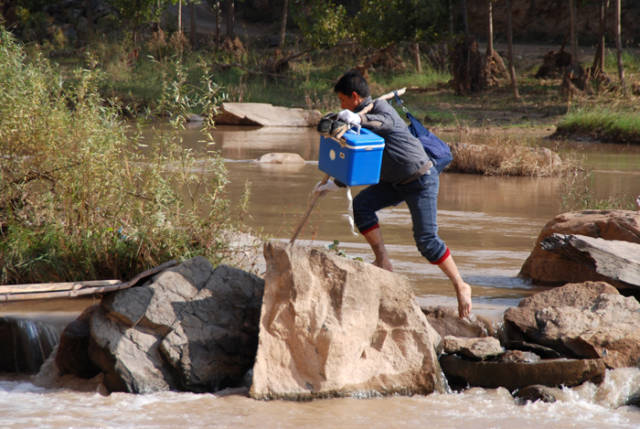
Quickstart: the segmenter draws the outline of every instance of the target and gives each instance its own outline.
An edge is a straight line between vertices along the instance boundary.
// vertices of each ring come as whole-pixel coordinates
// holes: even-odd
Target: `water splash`
[[[5,351],[0,358],[0,371],[15,373],[36,373],[40,367],[58,343],[60,331],[53,326],[43,322],[27,319],[8,317],[1,317],[0,322],[0,347]]]

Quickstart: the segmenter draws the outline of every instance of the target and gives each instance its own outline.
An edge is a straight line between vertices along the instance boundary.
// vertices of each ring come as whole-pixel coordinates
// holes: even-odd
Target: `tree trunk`
[[[450,37],[452,37],[454,33],[454,15],[453,0],[448,0],[449,20],[449,33]]]
[[[235,27],[235,0],[226,0],[226,36],[232,39],[235,37],[234,27]]]
[[[600,38],[598,47],[595,54],[591,72],[591,76],[594,78],[598,76],[604,72],[605,48],[605,42],[606,24],[605,20],[606,16],[606,9],[608,6],[608,0],[601,0],[599,19],[599,26]]]
[[[618,72],[620,83],[622,89],[626,94],[626,89],[624,77],[624,71],[622,57],[622,51],[621,28],[621,0],[616,0],[616,9],[615,13],[616,19],[615,25],[616,37],[616,44],[617,58]]]
[[[413,46],[413,50],[416,67],[416,72],[418,73],[422,73],[422,68],[420,54],[420,47],[418,42],[414,42],[412,48]]]
[[[179,0],[178,7],[178,31],[181,35],[182,31],[182,0]]]
[[[87,23],[87,37],[90,41],[91,40],[93,39],[94,31],[94,26],[93,9],[91,4],[91,0],[85,0],[85,8]]]
[[[215,25],[216,31],[215,35],[216,49],[219,49],[221,40],[220,39],[221,17],[221,3],[220,1],[216,1],[215,20]]]
[[[570,30],[570,41],[572,60],[572,65],[578,64],[578,50],[577,45],[576,22],[576,0],[569,0]]]
[[[196,13],[195,9],[196,7],[194,3],[189,4],[190,12],[190,40],[191,46],[195,48],[196,44],[197,30]]]
[[[508,50],[508,55],[509,69],[514,97],[516,99],[520,99],[517,82],[514,64],[513,61],[513,39],[512,16],[512,5],[511,0],[506,0],[507,10],[507,28]]]
[[[493,44],[493,15],[492,0],[487,0],[487,5],[488,19],[487,26],[488,24],[487,31],[487,57],[491,57],[494,49]]]
[[[466,0],[461,0],[462,16],[465,36],[469,37],[468,13],[467,10],[467,4]]]
[[[280,32],[279,48],[282,52],[284,49],[286,36],[286,32],[288,13],[288,0],[284,0],[283,5],[282,19],[281,23]]]

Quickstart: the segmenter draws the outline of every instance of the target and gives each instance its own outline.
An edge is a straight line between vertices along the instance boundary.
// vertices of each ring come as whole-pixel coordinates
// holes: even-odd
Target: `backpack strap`
[[[393,92],[396,104],[401,107],[404,113],[408,113],[408,111],[403,101],[400,97],[396,89]]]

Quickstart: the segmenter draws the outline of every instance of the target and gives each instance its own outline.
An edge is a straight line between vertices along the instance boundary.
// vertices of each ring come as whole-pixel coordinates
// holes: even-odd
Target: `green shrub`
[[[225,245],[219,237],[222,231],[231,228],[228,201],[221,196],[227,180],[223,160],[215,154],[204,160],[195,160],[191,152],[182,147],[176,133],[157,130],[153,148],[145,147],[119,117],[119,106],[110,105],[98,95],[97,84],[99,77],[93,70],[76,69],[72,81],[64,80],[45,59],[38,57],[27,59],[22,49],[4,29],[0,28],[0,262],[2,283],[118,278],[125,279],[141,271],[170,259],[181,259],[200,254],[217,263],[224,253]]]

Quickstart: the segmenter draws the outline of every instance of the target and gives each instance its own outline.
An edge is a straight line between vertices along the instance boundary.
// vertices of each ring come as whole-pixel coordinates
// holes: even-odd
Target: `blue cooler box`
[[[351,130],[347,131],[343,136],[343,141],[328,137],[322,136],[320,140],[319,157],[319,169],[348,186],[375,184],[379,182],[381,164],[384,145],[384,139],[369,130],[362,128],[359,134]]]

